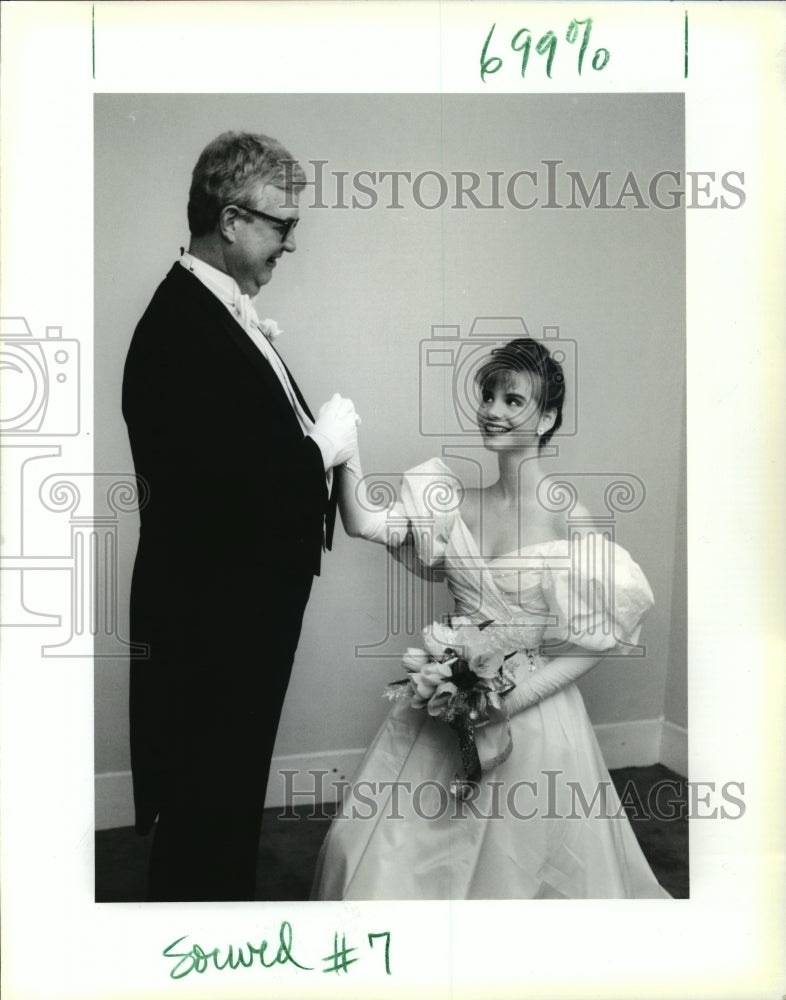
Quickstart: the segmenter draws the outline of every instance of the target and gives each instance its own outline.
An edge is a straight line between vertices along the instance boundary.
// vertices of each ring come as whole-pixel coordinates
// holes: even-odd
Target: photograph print
[[[683,94],[120,94],[95,95],[95,472],[101,500],[111,479],[133,483],[135,499],[118,519],[115,619],[97,644],[95,674],[96,898],[97,902],[688,898],[685,348],[685,220],[698,191],[686,172]],[[714,179],[720,212],[744,197],[734,176]]]

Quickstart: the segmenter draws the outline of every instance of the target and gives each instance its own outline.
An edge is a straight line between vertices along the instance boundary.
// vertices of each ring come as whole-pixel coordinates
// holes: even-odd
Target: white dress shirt
[[[202,282],[208,290],[218,298],[250,338],[271,366],[282,386],[305,436],[309,436],[314,428],[314,423],[302,406],[294,390],[282,360],[260,328],[260,321],[248,295],[242,293],[234,278],[183,250],[179,263]],[[332,484],[332,469],[327,469],[325,475],[329,492]]]

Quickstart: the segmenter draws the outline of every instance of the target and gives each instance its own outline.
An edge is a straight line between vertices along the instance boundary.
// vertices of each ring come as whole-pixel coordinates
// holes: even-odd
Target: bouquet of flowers
[[[494,649],[484,631],[493,622],[487,621],[475,626],[467,620],[455,619],[447,625],[436,622],[422,631],[425,649],[408,648],[402,660],[409,677],[388,684],[384,695],[392,700],[407,699],[415,709],[426,708],[430,715],[447,723],[457,731],[466,778],[456,775],[452,787],[453,794],[460,798],[468,798],[472,785],[481,775],[481,763],[475,738],[475,730],[493,721],[502,720],[503,697],[516,686],[511,662],[517,651],[505,655]],[[509,725],[505,719],[507,730],[507,747],[492,762],[496,765],[507,759],[512,748]]]

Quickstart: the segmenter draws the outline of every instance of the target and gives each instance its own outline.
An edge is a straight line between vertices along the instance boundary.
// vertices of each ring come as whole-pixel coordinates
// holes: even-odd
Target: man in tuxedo
[[[224,133],[205,148],[194,169],[188,207],[191,242],[156,291],[134,333],[125,366],[122,403],[140,488],[140,535],[131,591],[131,638],[149,649],[146,656],[132,662],[130,684],[131,750],[137,832],[147,834],[156,822],[149,871],[149,900],[254,900],[257,853],[266,785],[277,727],[313,577],[319,570],[323,543],[329,547],[336,507],[329,499],[333,468],[345,461],[354,449],[357,419],[350,401],[334,395],[314,420],[298,387],[259,322],[251,302],[295,244],[299,194],[306,180],[300,167],[275,139],[246,133]]]

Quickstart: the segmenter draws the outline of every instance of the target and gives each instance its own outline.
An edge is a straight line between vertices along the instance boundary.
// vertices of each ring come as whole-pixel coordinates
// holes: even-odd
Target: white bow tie
[[[260,321],[249,296],[246,294],[242,293],[238,290],[235,295],[232,305],[233,310],[241,325],[247,330],[251,328],[259,329],[260,325]]]

